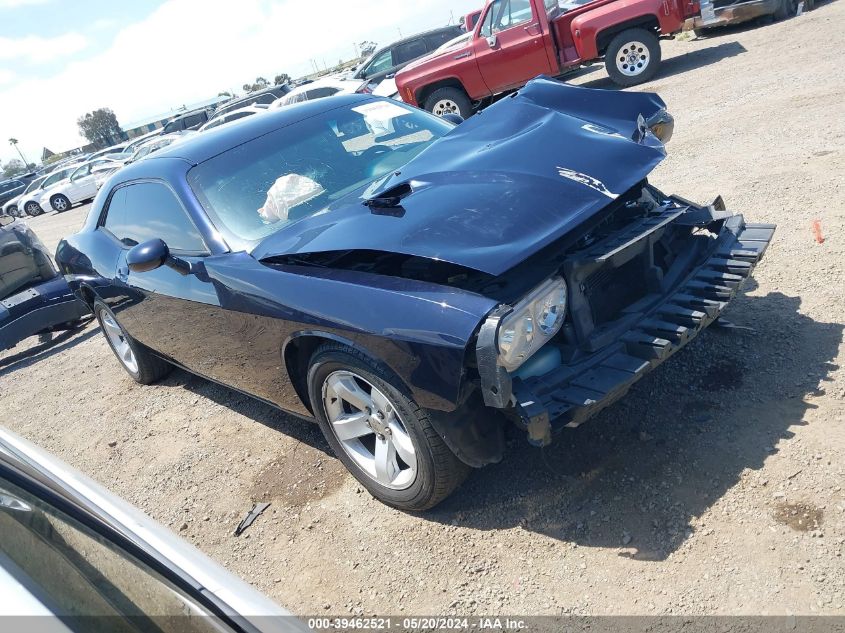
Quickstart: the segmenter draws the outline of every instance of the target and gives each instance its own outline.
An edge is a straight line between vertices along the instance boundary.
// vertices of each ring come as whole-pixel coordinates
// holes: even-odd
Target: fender
[[[592,9],[584,14],[573,19],[570,28],[579,58],[583,60],[598,59],[601,55],[598,45],[598,37],[601,32],[613,29],[628,22],[641,22],[655,21],[659,24],[661,33],[672,33],[680,28],[677,19],[670,15],[665,15],[661,8],[662,2],[652,0],[648,2],[638,2],[623,7],[618,3],[612,3]]]

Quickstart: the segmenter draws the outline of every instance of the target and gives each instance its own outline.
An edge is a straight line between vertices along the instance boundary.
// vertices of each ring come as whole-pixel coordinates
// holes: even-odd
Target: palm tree
[[[21,151],[18,147],[18,140],[15,138],[9,138],[9,142],[17,151],[23,161],[25,168],[29,165],[28,161],[25,158]]]

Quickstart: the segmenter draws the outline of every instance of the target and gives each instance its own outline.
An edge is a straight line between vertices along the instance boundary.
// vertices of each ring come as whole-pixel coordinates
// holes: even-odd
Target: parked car
[[[20,197],[18,204],[28,216],[34,217],[43,213],[46,209],[50,209],[49,202],[49,198],[46,202],[47,206],[41,206],[41,201],[44,191],[65,180],[75,171],[79,164],[75,163],[66,163],[48,174],[37,188],[27,188],[26,193]]]
[[[287,84],[282,84],[251,93],[243,97],[231,100],[221,105],[214,111],[213,116],[216,117],[256,104],[263,105],[268,105],[277,99],[282,97],[291,90],[291,86]]]
[[[125,154],[129,154],[130,158],[135,153],[140,146],[148,142],[154,138],[161,135],[162,130],[158,129],[143,135],[133,138],[120,153]]]
[[[325,77],[305,85],[295,88],[285,95],[271,103],[269,108],[274,109],[293,104],[331,96],[355,93],[361,86],[361,81],[339,77]]]
[[[776,19],[781,20],[796,13],[798,0],[700,0],[701,14],[692,20],[692,26],[697,33],[715,27],[743,23],[764,16],[772,16]],[[814,0],[804,0],[804,7],[806,11],[812,9]]]
[[[114,155],[122,153],[125,149],[129,143],[121,143],[103,149],[90,155],[87,160],[95,160],[101,158],[108,158]]]
[[[200,133],[253,115],[266,112],[269,106],[265,104],[254,104],[242,108],[224,113],[216,116],[209,121],[198,130]]]
[[[175,364],[298,415],[316,418],[331,447],[351,473],[378,499],[405,510],[429,509],[457,487],[471,468],[502,460],[505,413],[537,445],[549,444],[553,432],[577,425],[612,402],[716,319],[750,274],[772,237],[774,226],[746,224],[742,216],[724,211],[720,200],[706,207],[660,192],[645,179],[663,157],[674,123],[656,94],[584,89],[541,78],[459,125],[392,100],[354,94],[280,109],[170,148],[118,172],[96,200],[82,229],[61,242],[56,259],[76,292],[91,307],[121,365],[134,380],[145,385],[163,377]]]
[[[352,77],[364,83],[360,91],[366,93],[371,93],[385,78],[392,77],[409,63],[426,55],[439,47],[446,42],[458,36],[464,31],[460,25],[451,25],[422,33],[396,41],[385,47],[378,49],[365,60]]]
[[[10,200],[19,196],[25,189],[32,178],[24,177],[20,177],[0,182],[0,206],[4,205]]]
[[[125,164],[133,163],[171,144],[185,139],[192,135],[196,134],[196,132],[186,132],[179,134],[161,135],[151,138],[137,147],[131,157],[125,161]]]
[[[63,276],[58,273],[46,249],[36,235],[26,224],[8,216],[0,216],[0,351],[11,348],[30,336],[75,327],[81,318],[90,314],[88,307],[74,296]],[[0,529],[4,536],[0,541],[0,549],[5,538],[5,532]]]
[[[140,511],[60,460],[0,426],[0,574],[0,615],[7,621],[25,621],[38,630],[57,632],[118,631],[155,631],[161,633],[197,633],[211,631],[234,633],[307,632],[307,628],[287,611]]]
[[[98,190],[96,178],[94,171],[100,169],[115,170],[123,165],[124,161],[115,161],[104,158],[99,158],[94,160],[90,160],[78,166],[64,179],[57,182],[51,186],[44,188],[38,203],[42,209],[51,208],[59,213],[69,210],[74,204],[93,199]]]
[[[209,111],[205,109],[199,109],[184,114],[165,124],[161,134],[171,134],[181,132],[188,130],[197,130],[206,123],[210,119]]]
[[[603,58],[610,78],[619,85],[631,86],[651,79],[657,71],[661,57],[659,38],[681,31],[686,19],[699,15],[698,0],[681,0],[670,2],[662,0],[575,0],[560,3],[556,0],[488,0],[472,36],[465,46],[427,56],[411,64],[397,74],[396,81],[402,100],[440,115],[453,112],[466,119],[479,104],[488,102],[492,97],[518,88],[537,75],[557,76],[583,65]]]
[[[22,199],[32,192],[40,189],[42,184],[47,177],[47,174],[36,178],[29,183],[22,193],[7,201],[2,208],[2,215],[7,215],[15,217],[23,217],[25,213],[23,208]]]

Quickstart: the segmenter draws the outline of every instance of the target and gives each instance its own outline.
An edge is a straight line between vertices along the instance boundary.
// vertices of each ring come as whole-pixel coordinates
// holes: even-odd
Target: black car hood
[[[258,259],[282,255],[353,250],[385,251],[447,261],[498,276],[594,215],[647,176],[666,154],[662,143],[644,128],[643,121],[665,107],[655,94],[595,90],[575,87],[538,77],[513,96],[505,98],[460,125],[368,192],[369,200],[401,197],[398,207],[372,208],[359,195],[346,198],[320,213],[290,225],[262,241],[251,253]]]

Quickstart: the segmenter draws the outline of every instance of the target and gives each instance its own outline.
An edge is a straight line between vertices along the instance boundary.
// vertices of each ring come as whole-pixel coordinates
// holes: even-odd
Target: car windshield
[[[450,124],[434,116],[387,99],[333,109],[237,146],[193,168],[189,174],[189,182],[200,201],[219,228],[240,242],[255,242],[280,229],[288,223],[316,214],[331,204],[399,168],[452,128]]]
[[[40,188],[41,184],[45,181],[47,177],[45,176],[32,181],[23,193],[29,193]]]

